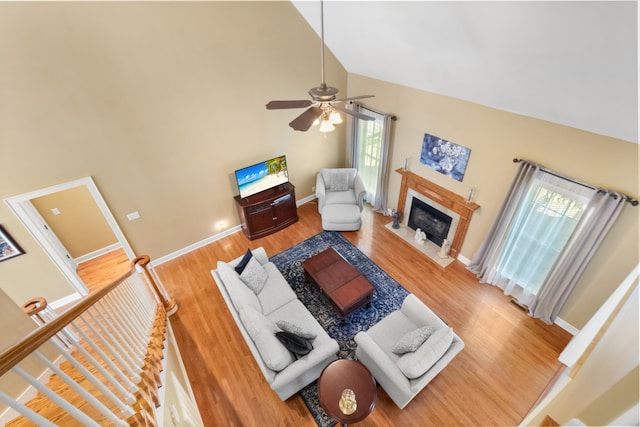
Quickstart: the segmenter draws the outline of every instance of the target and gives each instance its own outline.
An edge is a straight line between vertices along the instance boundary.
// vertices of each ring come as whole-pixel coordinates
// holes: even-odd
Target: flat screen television
[[[263,162],[236,170],[235,175],[241,199],[244,198],[289,182],[288,175],[286,156],[283,155]]]

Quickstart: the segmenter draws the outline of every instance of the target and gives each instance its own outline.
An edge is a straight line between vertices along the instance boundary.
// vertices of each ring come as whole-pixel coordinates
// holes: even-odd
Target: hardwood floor
[[[128,272],[131,268],[131,262],[122,248],[105,253],[105,254],[78,264],[77,273],[87,287],[90,292],[100,288],[112,282],[113,280]]]
[[[382,388],[378,387],[378,402],[370,416],[359,424],[363,426],[492,425],[518,425],[562,366],[557,357],[571,337],[566,331],[531,318],[497,288],[481,283],[457,260],[444,270],[383,227],[391,219],[364,209],[362,230],[342,234],[409,291],[415,294],[452,327],[465,343],[465,349],[403,410],[397,408]],[[262,246],[272,256],[322,231],[316,203],[310,202],[298,208],[299,222],[275,234],[251,242],[238,232],[157,267],[156,271],[167,289],[178,301],[180,309],[170,318],[199,407],[206,426],[315,426],[315,422],[298,394],[283,403],[267,384],[255,363],[217,288],[210,271],[218,260],[228,261],[243,254],[247,249]]]

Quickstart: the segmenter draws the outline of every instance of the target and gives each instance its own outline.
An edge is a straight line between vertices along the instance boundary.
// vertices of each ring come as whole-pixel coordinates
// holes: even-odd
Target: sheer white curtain
[[[625,202],[625,197],[619,194],[591,188],[559,176],[529,162],[521,162],[518,172],[496,219],[483,243],[467,268],[478,276],[481,282],[496,285],[528,307],[531,315],[550,323],[554,321],[582,272],[619,214]]]
[[[539,171],[520,206],[504,242],[500,255],[487,281],[503,289],[506,294],[514,296],[522,304],[529,306],[533,303],[542,284],[569,238],[584,211],[585,206],[594,190],[552,175]]]
[[[367,192],[365,198],[367,202],[371,204],[376,211],[387,214],[387,197],[388,175],[389,171],[388,160],[392,120],[390,115],[380,113],[367,108],[357,103],[352,103],[350,108],[356,111],[375,118],[374,122],[362,120],[349,116],[347,152],[347,160],[351,167],[355,167],[362,178]]]

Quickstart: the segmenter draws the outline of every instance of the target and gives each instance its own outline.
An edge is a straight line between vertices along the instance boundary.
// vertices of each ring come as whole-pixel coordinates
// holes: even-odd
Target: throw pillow
[[[297,325],[293,323],[286,320],[277,320],[276,323],[277,326],[284,331],[289,332],[308,340],[314,340],[318,335],[312,332],[312,331]]]
[[[240,276],[240,278],[256,295],[260,293],[264,286],[268,278],[268,274],[262,266],[255,258],[256,257],[251,257],[248,262],[244,270]]]
[[[349,177],[347,173],[341,172],[335,172],[332,174],[330,187],[332,191],[345,191],[349,189]]]
[[[295,359],[291,352],[276,338],[275,333],[277,329],[274,323],[269,319],[249,306],[243,306],[239,311],[239,315],[242,323],[253,341],[265,365],[270,369],[277,372],[282,370],[292,363]]]
[[[293,353],[298,356],[303,356],[307,354],[312,350],[313,350],[313,346],[310,341],[295,334],[285,331],[280,331],[275,334],[278,339],[287,349]]]
[[[401,355],[406,353],[415,351],[432,335],[435,330],[435,326],[425,326],[409,332],[402,336],[395,345],[392,351],[395,354]]]
[[[418,378],[424,374],[444,355],[451,345],[453,338],[453,332],[451,328],[440,328],[433,333],[416,351],[407,353],[401,356],[396,363],[398,367],[407,378],[412,379]]]
[[[242,274],[247,264],[252,257],[253,255],[250,249],[247,249],[247,250],[243,257],[240,261],[235,267],[235,271],[239,274]]]

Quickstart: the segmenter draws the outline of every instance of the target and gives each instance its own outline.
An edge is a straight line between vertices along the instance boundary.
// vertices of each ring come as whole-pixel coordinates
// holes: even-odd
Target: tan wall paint
[[[289,2],[127,2],[0,3],[0,53],[4,64],[0,69],[0,157],[6,178],[0,182],[0,199],[91,175],[135,252],[158,258],[219,233],[219,222],[231,228],[239,223],[232,197],[236,192],[233,170],[286,153],[297,198],[309,196],[319,167],[344,165],[344,128],[325,137],[316,131],[294,132],[287,123],[304,110],[267,111],[264,106],[271,99],[306,99],[309,88],[320,84],[319,38]],[[51,301],[71,293],[72,289],[4,203],[0,207],[0,221],[21,244],[28,254],[0,264],[3,289],[17,302],[37,294]],[[329,51],[326,56],[326,81],[346,95],[346,73]],[[138,210],[142,218],[129,222],[125,214]]]
[[[36,324],[28,315],[24,313],[21,307],[22,304],[17,304],[0,288],[0,325],[2,325],[2,332],[0,335],[0,348],[6,349],[37,328]],[[28,384],[24,381],[17,379],[15,374],[9,373],[0,377],[0,389],[12,397],[17,398],[28,388]],[[24,360],[20,366],[33,376],[38,378],[46,369],[46,365],[34,356],[29,356]],[[52,346],[47,343],[41,349],[50,360],[54,360],[58,354]],[[0,402],[0,413],[7,409],[7,405]]]
[[[73,258],[77,258],[100,250],[118,243],[117,239],[86,186],[81,186],[35,198],[30,201]],[[53,209],[57,209],[59,214],[53,213]]]
[[[390,157],[392,171],[401,168],[406,157],[410,157],[410,170],[466,198],[471,186],[477,189],[475,200],[481,207],[473,216],[461,253],[464,257],[471,259],[481,243],[495,216],[517,169],[517,165],[512,162],[513,157],[528,159],[587,183],[621,191],[635,197],[639,195],[638,166],[638,145],[519,115],[498,110],[451,98],[350,74],[348,79],[349,95],[372,92],[377,97],[366,100],[365,105],[397,115]],[[628,204],[582,276],[559,317],[580,329],[639,261],[638,246],[640,208]],[[459,182],[418,163],[424,133],[435,135],[472,149],[463,182]],[[396,208],[401,178],[399,174],[392,172],[389,187],[389,205]]]

